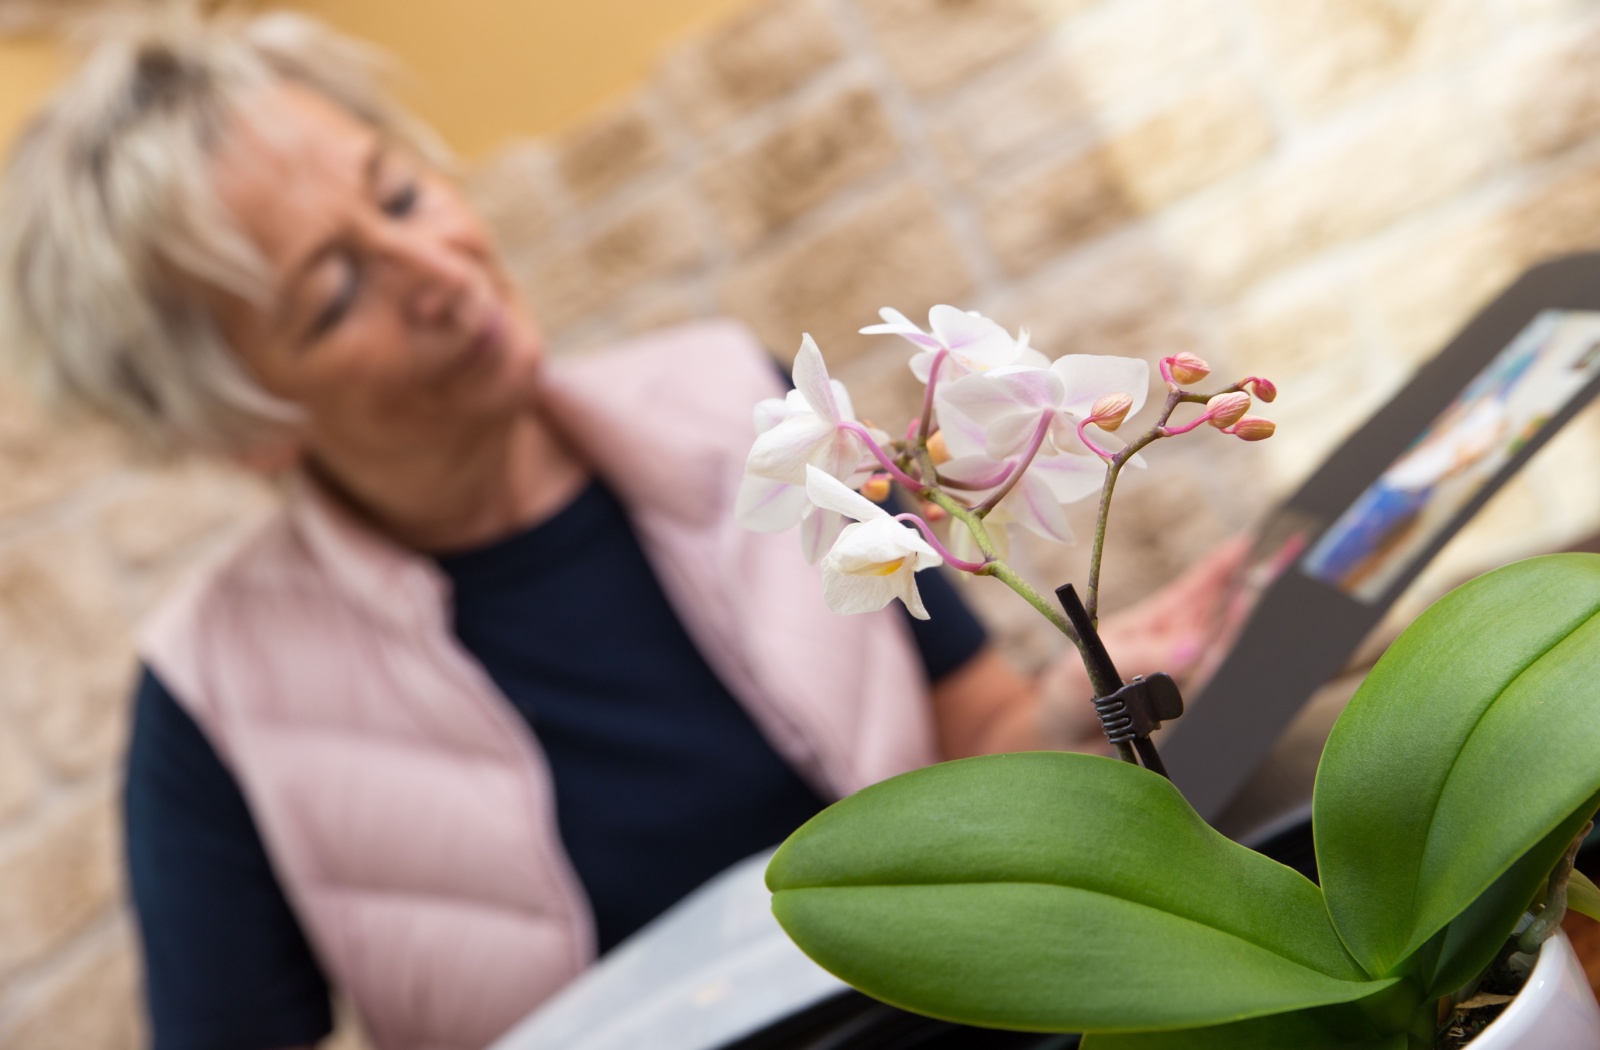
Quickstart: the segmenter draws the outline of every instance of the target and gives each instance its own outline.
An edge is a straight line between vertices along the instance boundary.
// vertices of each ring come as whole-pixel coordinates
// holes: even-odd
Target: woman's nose
[[[405,235],[390,234],[384,238],[381,247],[382,258],[395,270],[404,308],[409,319],[418,324],[431,327],[448,327],[463,322],[473,286],[473,272],[467,261],[451,250],[448,244],[408,231]]]

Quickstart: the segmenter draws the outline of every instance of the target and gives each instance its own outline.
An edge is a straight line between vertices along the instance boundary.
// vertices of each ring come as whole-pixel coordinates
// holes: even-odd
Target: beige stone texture
[[[509,145],[469,174],[463,187],[467,197],[504,251],[519,251],[535,245],[550,232],[556,221],[557,209],[550,186],[553,175],[549,148],[541,142],[520,142]]]
[[[1085,99],[1096,107],[1113,107],[1141,99],[1172,80],[1182,81],[1225,68],[1232,58],[1233,43],[1228,6],[1211,0],[1133,0],[1105,7],[1067,28],[1060,50],[1063,65]]]
[[[554,162],[566,188],[579,203],[587,203],[602,197],[659,164],[668,153],[664,138],[639,99],[635,98],[597,115],[560,136],[554,144]]]
[[[1284,164],[1272,166],[1232,183],[1228,193],[1174,219],[1169,228],[1172,247],[1191,265],[1202,286],[1214,295],[1228,296],[1274,269],[1281,269],[1415,213],[1488,175],[1495,168],[1495,144],[1482,115],[1456,92],[1440,88],[1393,107],[1362,128]]]
[[[525,297],[539,324],[546,333],[558,336],[567,329],[591,315],[605,303],[610,291],[593,271],[592,263],[581,242],[573,238],[559,238],[539,246],[537,250],[505,253],[507,269]]]
[[[882,105],[868,88],[857,85],[845,89],[801,113],[749,147],[711,163],[701,181],[706,195],[721,220],[725,232],[736,249],[746,249],[842,188],[897,161],[901,151]]]
[[[1536,158],[1566,150],[1600,134],[1600,24],[1591,23],[1580,31],[1555,33],[1515,51],[1513,55],[1491,67],[1487,75],[1508,137],[1521,157]]]
[[[1250,0],[1250,10],[1259,29],[1271,67],[1297,109],[1305,114],[1320,114],[1367,94],[1407,74],[1462,55],[1478,44],[1489,29],[1482,5],[1474,0],[1298,0],[1294,4],[1275,0]]]
[[[681,288],[666,288],[626,298],[619,310],[621,326],[626,334],[635,335],[685,323],[702,316],[703,311],[693,294]]]
[[[29,988],[29,995],[0,1027],[0,1045],[12,1050],[135,1050],[146,1043],[132,935],[120,929],[118,937],[110,938],[36,988]]]
[[[1227,357],[1234,370],[1244,375],[1262,375],[1292,389],[1295,377],[1356,360],[1361,356],[1355,306],[1355,291],[1341,282],[1315,279],[1295,282],[1290,287],[1264,288],[1240,301],[1227,319],[1223,339]]]
[[[0,828],[28,812],[39,797],[42,777],[19,733],[13,728],[8,719],[0,718]]]
[[[1048,23],[1054,24],[1066,22],[1079,14],[1100,4],[1103,0],[1029,0],[1029,6],[1044,20]]]
[[[1295,375],[1284,378],[1287,388],[1271,406],[1261,406],[1257,414],[1273,419],[1279,427],[1271,439],[1251,446],[1252,482],[1275,499],[1290,495],[1333,450],[1392,396],[1394,385],[1373,381],[1358,368],[1328,370],[1315,375]]]
[[[1045,263],[1136,218],[1139,209],[1103,150],[1089,149],[1040,166],[1014,180],[988,190],[982,209],[982,224],[992,250],[1005,271],[1014,277],[1030,273]]]
[[[114,557],[129,568],[140,569],[192,552],[206,540],[261,516],[274,501],[268,484],[240,471],[196,461],[176,467],[140,472],[98,511],[98,524]]]
[[[1108,167],[1114,172],[1127,197],[1143,211],[1156,210],[1243,168],[1269,153],[1274,143],[1274,128],[1259,99],[1243,77],[1226,73],[1194,85],[1171,104],[1109,138],[1104,147]]]
[[[1026,327],[1031,333],[1031,344],[1053,358],[1069,353],[1108,354],[1143,358],[1153,364],[1160,357],[1184,351],[1207,355],[1201,321],[1189,304],[1181,272],[1148,237],[1136,236],[1117,238],[1102,249],[1045,274],[993,307],[990,315],[1013,330]]]
[[[121,461],[113,439],[102,427],[77,425],[70,430],[50,423],[25,395],[13,386],[0,383],[0,479],[0,519],[24,514],[60,500],[114,469]]]
[[[675,186],[652,195],[579,242],[569,241],[537,253],[507,258],[514,277],[518,279],[539,320],[548,331],[558,332],[590,316],[634,285],[684,272],[701,261],[705,249],[703,232],[697,224],[698,210],[683,188]]]
[[[950,163],[980,171],[1036,148],[1038,144],[1084,124],[1094,116],[1073,75],[1057,55],[1050,53],[1040,60],[1008,69],[956,97],[938,127],[951,143]]]
[[[972,289],[972,277],[934,199],[916,183],[898,183],[878,193],[816,235],[755,256],[728,274],[721,286],[722,305],[732,314],[746,320],[780,359],[791,358],[803,332],[811,332],[831,362],[845,362],[870,349],[872,337],[857,335],[858,328],[876,322],[878,308],[891,303],[913,317],[939,302],[958,301]]]
[[[912,374],[908,365],[912,352],[911,346],[896,336],[876,336],[869,351],[829,369],[830,374],[843,383],[850,392],[853,406],[859,418],[869,421],[878,427],[903,433],[906,424],[921,414],[925,388]]]
[[[948,87],[1017,53],[1042,35],[1045,25],[1027,0],[859,0],[879,46],[894,71],[915,91],[930,92]]]
[[[1544,259],[1600,246],[1600,168],[1590,168],[1533,188],[1510,204],[1438,231],[1416,236],[1373,262],[1366,283],[1393,349],[1405,359],[1418,362],[1430,357],[1480,307],[1527,268]]]
[[[51,952],[107,914],[116,897],[119,871],[112,792],[95,789],[79,799],[52,808],[20,838],[11,839],[0,859],[0,985],[17,969]]]
[[[707,35],[668,57],[660,75],[662,88],[691,126],[706,134],[795,89],[840,58],[845,46],[818,0],[762,0]]]
[[[0,701],[32,747],[58,772],[77,777],[107,767],[120,750],[126,734],[125,694],[131,685],[134,660],[112,568],[85,530],[43,532],[0,552],[0,663],[7,671],[0,679]]]

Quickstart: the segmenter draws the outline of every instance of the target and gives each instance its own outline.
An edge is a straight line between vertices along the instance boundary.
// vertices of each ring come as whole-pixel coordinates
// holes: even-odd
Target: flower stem
[[[911,513],[903,513],[895,516],[896,521],[913,524],[919,530],[930,545],[948,565],[961,571],[977,574],[985,569],[988,562],[974,562],[961,559],[952,554],[939,539],[929,524],[918,515]]]
[[[1098,625],[1098,604],[1101,567],[1112,496],[1122,467],[1139,451],[1156,440],[1172,434],[1166,425],[1177,405],[1184,402],[1188,396],[1179,391],[1172,391],[1168,395],[1159,418],[1149,430],[1110,458],[1101,494],[1089,564],[1085,601],[1085,608],[1091,623]]]
[[[920,481],[912,478],[903,471],[899,467],[883,448],[882,449],[862,425],[852,422],[839,422],[838,427],[854,434],[863,442],[874,457],[891,477],[914,492],[921,492],[924,487]]]
[[[1001,486],[978,506],[973,511],[978,518],[984,518],[1010,492],[1028,468],[1040,449],[1049,430],[1054,414],[1053,410],[1046,410],[1041,415],[1029,445],[1009,476]]]
[[[917,445],[925,447],[930,435],[934,404],[935,387],[938,379],[941,366],[949,354],[948,349],[941,348],[935,355],[930,367],[928,380],[925,391],[924,401],[917,440]]]
[[[1016,464],[1007,462],[1000,470],[990,477],[971,482],[961,481],[955,481],[939,475],[937,480],[942,487],[976,491],[989,489],[1004,482],[1015,472]]]
[[[975,574],[992,576],[1004,583],[1030,604],[1063,633],[1082,652],[1083,644],[1060,609],[1052,605],[1017,574],[999,557],[983,521],[975,512],[936,488],[919,493],[924,499],[946,510],[953,518],[962,522],[970,531],[986,562]]]
[[[1113,458],[1113,454],[1098,446],[1086,433],[1086,429],[1090,422],[1086,419],[1079,422],[1077,426],[1077,434],[1081,442],[1094,454],[1105,462],[1110,463]]]

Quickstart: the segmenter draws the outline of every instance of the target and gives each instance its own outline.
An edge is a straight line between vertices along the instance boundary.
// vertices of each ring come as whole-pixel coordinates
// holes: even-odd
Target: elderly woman
[[[51,400],[111,419],[148,450],[206,453],[286,478],[281,510],[165,604],[146,626],[126,784],[127,850],[157,1048],[274,1048],[313,1044],[330,1031],[329,983],[350,996],[378,1047],[447,1050],[481,1047],[617,943],[723,866],[775,843],[828,802],[877,779],[942,757],[1039,746],[1036,691],[994,655],[946,583],[922,584],[933,618],[912,631],[897,610],[847,620],[829,614],[792,538],[742,532],[730,514],[756,400],[779,393],[773,365],[740,326],[718,321],[666,333],[570,363],[544,362],[539,330],[502,269],[485,230],[436,162],[434,141],[377,91],[360,50],[295,17],[220,23],[183,18],[142,26],[102,43],[19,142],[0,204],[0,346]],[[1123,638],[1118,657],[1132,670],[1173,661],[1208,625],[1172,617]],[[1225,564],[1169,595],[1166,610],[1193,608]],[[1089,690],[1064,664],[1053,686],[1079,699]],[[1087,704],[1071,733],[1090,743]]]

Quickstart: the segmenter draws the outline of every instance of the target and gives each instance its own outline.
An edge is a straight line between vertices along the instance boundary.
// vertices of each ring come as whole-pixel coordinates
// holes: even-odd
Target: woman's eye
[[[325,334],[340,323],[349,312],[354,302],[358,288],[358,275],[353,265],[346,265],[337,291],[318,314],[308,335],[315,338]]]
[[[401,218],[414,211],[420,195],[419,186],[414,182],[409,182],[397,192],[390,195],[383,202],[383,211],[392,218]]]

